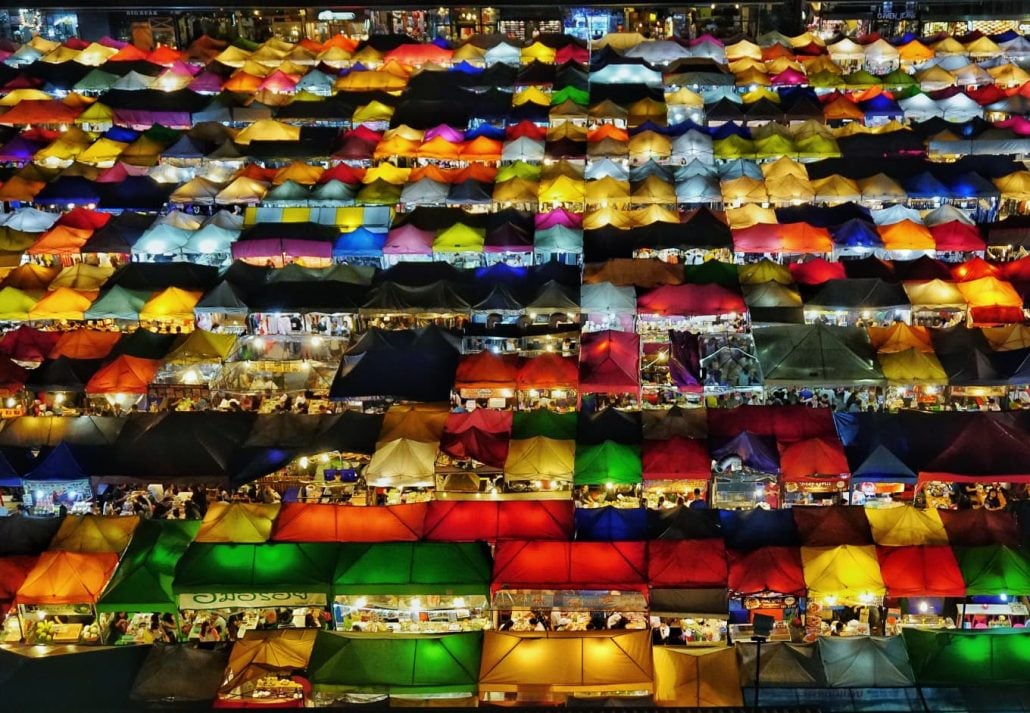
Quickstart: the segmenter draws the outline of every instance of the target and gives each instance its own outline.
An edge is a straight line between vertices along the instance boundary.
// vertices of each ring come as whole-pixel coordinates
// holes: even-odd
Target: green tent
[[[297,543],[219,544],[193,543],[180,560],[176,568],[173,589],[181,608],[265,607],[311,605],[325,605],[339,546],[334,543]]]
[[[513,418],[512,439],[525,439],[542,436],[557,440],[575,440],[577,428],[577,412],[559,413],[545,409],[538,409],[530,411],[515,411]]]
[[[119,79],[118,75],[106,72],[98,68],[94,68],[73,86],[73,90],[79,93],[92,92],[102,92],[107,90]]]
[[[577,445],[575,460],[575,472],[574,481],[575,485],[603,485],[609,483],[621,485],[637,484],[642,481],[642,466],[639,446],[628,446],[608,439],[598,445]]]
[[[589,103],[590,98],[589,92],[574,86],[567,86],[551,94],[551,105],[554,106],[560,105],[566,101],[571,101],[581,106],[586,107]]]
[[[361,188],[355,197],[355,203],[362,205],[387,205],[392,206],[399,202],[403,186],[391,184],[380,178],[377,179]]]
[[[818,88],[827,88],[844,87],[845,83],[844,78],[837,74],[826,70],[822,70],[818,72],[808,76],[808,82],[811,87]]]
[[[1016,596],[1030,595],[1030,561],[1017,550],[1001,545],[990,545],[975,547],[953,547],[965,583],[968,596],[1006,594]]]
[[[904,628],[902,633],[918,686],[960,686],[1025,685],[1030,671],[1030,631],[1004,631],[978,632],[954,630],[938,631]]]
[[[514,178],[520,178],[530,181],[536,181],[540,180],[542,169],[538,164],[532,164],[519,160],[501,167],[496,175],[495,182],[498,183]]]
[[[151,297],[153,293],[136,290],[129,290],[120,286],[116,285],[100,296],[84,313],[85,319],[90,320],[112,319],[129,320],[139,320],[139,312]]]
[[[684,267],[684,282],[691,284],[716,284],[734,290],[739,290],[738,268],[735,264],[714,260],[708,260],[699,265],[688,265]]]
[[[178,608],[171,588],[177,562],[186,551],[199,529],[200,521],[178,520],[142,520],[134,532],[129,545],[121,559],[118,567],[97,603],[97,611],[176,612]]]
[[[308,670],[313,691],[329,693],[400,694],[419,695],[475,693],[482,647],[482,632],[457,633],[437,636],[393,634],[375,638],[366,634],[335,633],[320,631],[317,635]]]
[[[488,593],[492,566],[490,555],[483,543],[404,542],[400,543],[350,543],[341,545],[332,584],[333,595],[418,594],[428,595],[439,594],[466,595]]]
[[[879,78],[863,69],[844,76],[844,82],[847,87],[865,88],[878,85],[880,82]]]
[[[820,637],[816,643],[819,656],[822,662],[827,685],[832,688],[879,688],[912,686],[914,682],[913,672],[904,643],[899,637],[863,637],[838,638]]]
[[[913,76],[898,68],[880,78],[880,83],[885,89],[896,88],[904,88],[918,86],[918,83]]]

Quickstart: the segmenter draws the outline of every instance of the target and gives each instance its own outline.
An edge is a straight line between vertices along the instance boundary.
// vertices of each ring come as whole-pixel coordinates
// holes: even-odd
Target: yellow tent
[[[223,65],[235,68],[239,68],[243,66],[252,53],[230,44],[225,50],[215,57],[215,61]]]
[[[786,156],[782,156],[773,162],[762,164],[761,169],[764,177],[766,181],[791,177],[807,181],[809,178],[806,166],[797,161]]]
[[[529,46],[521,49],[520,60],[523,64],[528,64],[534,61],[538,61],[545,64],[554,64],[557,50],[537,41]]]
[[[485,631],[479,678],[479,693],[517,693],[521,691],[536,694],[544,692],[563,693],[650,692],[654,691],[654,667],[651,651],[651,634],[648,630],[633,631],[535,632]]]
[[[865,510],[874,541],[879,545],[886,546],[937,545],[948,545],[948,537],[938,510],[932,508],[920,509],[908,506],[889,508],[870,508]]]
[[[883,597],[886,591],[874,546],[843,545],[835,547],[800,547],[805,582],[811,599],[821,600],[825,603],[834,603],[854,606],[871,603],[878,597]]]
[[[236,343],[237,338],[235,334],[209,332],[205,330],[197,329],[190,333],[183,343],[171,351],[165,358],[165,363],[174,363],[219,360],[224,360],[228,357]]]
[[[623,208],[628,207],[630,200],[630,185],[628,181],[620,181],[609,175],[600,179],[586,182],[584,201],[589,206],[610,206]]]
[[[741,97],[744,104],[750,104],[765,99],[777,104],[781,103],[781,98],[777,92],[771,89],[764,87],[758,87],[746,93]],[[771,63],[765,67],[770,73],[778,73],[784,69],[773,69]],[[799,71],[801,71],[800,67],[793,67]]]
[[[504,181],[498,181],[494,186],[492,199],[496,203],[537,203],[540,184],[536,181],[530,180],[516,176]]]
[[[50,544],[50,549],[86,553],[120,553],[126,548],[139,521],[139,516],[112,516],[76,515],[66,517]]]
[[[381,180],[392,185],[402,185],[406,183],[411,172],[411,168],[401,168],[389,162],[384,162],[368,170],[363,177],[363,183],[367,185],[373,183],[378,180]]]
[[[593,47],[599,49],[606,47],[610,47],[615,50],[622,51],[629,49],[638,45],[645,41],[645,37],[641,34],[636,32],[616,32],[606,34],[601,39],[593,41]]]
[[[963,309],[966,307],[966,300],[962,293],[954,283],[938,279],[922,282],[904,282],[903,286],[913,307],[931,307],[935,308],[952,307]]]
[[[653,651],[655,685],[654,700],[657,705],[694,708],[735,707],[743,706],[736,652],[733,646],[693,649],[656,646]]]
[[[526,439],[510,440],[508,453],[504,467],[505,478],[509,481],[527,481],[559,479],[564,480],[572,480],[574,473],[575,449],[575,440],[560,440],[539,436]]]
[[[258,204],[268,191],[269,187],[267,183],[245,176],[239,176],[217,193],[215,197],[215,203],[223,205]]]
[[[5,107],[14,106],[22,101],[48,101],[51,99],[50,95],[43,91],[38,89],[26,88],[19,88],[11,91],[0,99],[0,105]]]
[[[725,47],[725,53],[727,60],[731,61],[746,58],[758,60],[762,60],[762,52],[760,46],[747,40],[741,40]]]
[[[318,55],[318,61],[334,68],[339,69],[348,64],[352,61],[352,53],[338,46],[333,46]]]
[[[512,101],[513,106],[520,106],[529,103],[533,103],[542,106],[550,106],[550,96],[546,93],[536,86],[531,86],[514,94]]]
[[[676,210],[667,207],[662,205],[651,205],[644,207],[631,210],[628,214],[632,227],[641,227],[660,222],[662,223],[679,224],[680,218]]]
[[[379,444],[365,471],[366,482],[372,487],[422,487],[434,485],[435,480],[435,463],[438,452],[438,443],[426,443],[402,438]]]
[[[827,177],[811,181],[814,194],[814,200],[825,203],[840,203],[861,200],[861,190],[855,180],[835,173]]]
[[[95,142],[88,148],[80,153],[77,158],[79,162],[91,165],[104,166],[108,166],[113,165],[120,155],[126,148],[128,144],[124,142],[115,141],[105,138],[101,138]]]
[[[986,328],[982,330],[985,338],[994,351],[1009,351],[1030,348],[1030,326],[1023,324],[1010,324],[997,327]]]
[[[760,262],[738,266],[738,279],[741,285],[755,285],[770,282],[776,282],[783,285],[790,285],[794,283],[793,277],[789,270],[786,266],[774,262],[764,257]]]
[[[685,106],[690,108],[703,109],[704,105],[703,96],[684,87],[674,92],[665,95],[665,101],[667,105]]]
[[[337,92],[383,91],[390,92],[397,92],[406,88],[408,79],[388,71],[353,71],[335,81],[334,88]]]
[[[295,161],[278,171],[273,178],[272,184],[277,186],[290,180],[302,185],[315,185],[325,170],[322,166],[308,164],[301,161]]]
[[[456,63],[467,62],[474,64],[480,64],[484,62],[485,58],[486,50],[469,43],[467,43],[456,49],[452,57],[452,61]]]
[[[194,307],[203,295],[203,292],[193,292],[174,287],[169,287],[151,298],[140,311],[140,320],[181,320],[192,321]]]
[[[902,352],[913,348],[919,351],[932,353],[934,351],[929,330],[925,327],[911,326],[903,322],[896,322],[888,327],[871,326],[867,328],[871,342],[876,351],[882,353],[891,353]]]
[[[671,154],[671,143],[668,137],[649,130],[632,136],[628,143],[628,151],[630,158],[636,162],[643,163],[650,159],[658,161],[669,158]],[[674,194],[671,203],[675,203]]]
[[[351,118],[353,124],[370,123],[374,122],[389,121],[395,112],[395,108],[376,100],[373,101],[365,105],[359,106],[354,112]]]
[[[44,297],[29,311],[29,319],[50,321],[55,320],[83,320],[85,311],[89,309],[98,294],[97,292],[83,292],[64,287],[59,287],[46,293]]]
[[[79,290],[88,291],[99,290],[114,273],[114,267],[92,265],[85,263],[77,263],[63,269],[49,284],[47,289],[54,290],[63,287]]]
[[[748,176],[740,176],[739,178],[723,181],[720,185],[724,202],[728,204],[746,204],[766,203],[770,200],[766,189],[765,182]]]
[[[652,174],[636,185],[632,192],[632,203],[636,205],[644,205],[656,207],[675,205],[676,199],[674,186],[666,182],[657,176]],[[656,217],[650,222],[670,222]],[[648,218],[652,217],[649,213]]]
[[[234,141],[240,145],[248,145],[253,141],[298,141],[300,136],[300,127],[290,125],[270,119],[262,119],[248,126],[238,133]]]
[[[607,207],[596,210],[588,211],[584,213],[582,226],[584,230],[593,230],[604,227],[609,226],[624,230],[634,227],[631,219],[627,211],[617,209],[610,207]]]
[[[218,502],[210,505],[195,539],[196,542],[245,543],[263,543],[269,539],[274,521],[279,512],[280,503],[228,503]]]
[[[317,633],[315,629],[280,629],[267,631],[247,631],[247,636],[237,639],[230,653],[221,693],[228,694],[244,685],[271,674],[289,675],[294,671],[307,668]]]
[[[779,178],[769,178],[766,182],[766,189],[771,202],[779,204],[790,204],[799,205],[803,203],[811,203],[814,199],[814,190],[807,178],[799,178],[795,176],[786,176]]]
[[[1002,200],[1014,200],[1019,201],[1030,200],[1030,171],[1025,170],[1016,172],[994,179],[994,183],[1001,193]]]
[[[904,384],[930,384],[943,385],[947,383],[947,375],[936,355],[911,348],[904,351],[879,353],[877,357],[884,375],[888,382]]]
[[[585,186],[583,181],[573,179],[567,176],[560,176],[553,180],[546,180],[541,182],[538,198],[541,203],[583,203],[585,196]]]
[[[775,211],[771,208],[766,208],[750,202],[738,208],[729,208],[725,211],[727,222],[732,229],[746,228],[759,224],[774,224],[778,223]]]

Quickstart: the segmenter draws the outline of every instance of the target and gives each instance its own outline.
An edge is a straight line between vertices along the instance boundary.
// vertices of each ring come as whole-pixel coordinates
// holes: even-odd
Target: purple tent
[[[775,438],[771,436],[761,436],[745,430],[730,439],[708,439],[712,445],[711,454],[714,461],[720,463],[728,459],[739,459],[741,465],[754,471],[771,474],[779,473],[779,457]]]
[[[671,380],[678,390],[694,392],[701,391],[699,343],[698,336],[687,331],[669,331],[670,345],[669,371]]]
[[[223,81],[220,76],[212,72],[205,70],[199,74],[192,80],[188,86],[189,89],[198,93],[220,93]]]
[[[429,129],[424,133],[423,141],[427,142],[434,138],[439,137],[450,143],[459,143],[464,141],[464,133],[461,131],[445,124],[440,124]]]

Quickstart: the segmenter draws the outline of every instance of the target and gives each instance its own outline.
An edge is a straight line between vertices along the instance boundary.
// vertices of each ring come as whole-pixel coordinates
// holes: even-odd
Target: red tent
[[[817,476],[838,475],[851,472],[841,444],[836,438],[826,437],[816,437],[802,440],[787,444],[779,443],[781,472],[785,480],[794,480]]]
[[[331,168],[323,172],[316,181],[321,184],[326,183],[332,180],[337,180],[349,185],[356,185],[361,183],[365,173],[365,169],[348,165],[344,163],[338,163]],[[374,138],[369,140],[377,143],[381,137],[373,132],[370,132]],[[359,129],[349,133],[354,133],[366,127],[362,126]]]
[[[513,355],[498,355],[489,350],[484,351],[461,357],[457,369],[454,382],[455,390],[467,389],[472,390],[514,389],[518,367],[518,357]]]
[[[731,591],[742,594],[755,594],[770,592],[786,595],[805,596],[806,590],[800,553],[797,547],[769,546],[746,552],[730,551],[729,556],[729,566],[728,587]]]
[[[0,353],[8,356],[15,361],[30,364],[38,364],[45,360],[56,345],[61,336],[62,332],[46,332],[22,324],[16,329],[6,333],[0,340]]]
[[[528,120],[522,120],[518,124],[510,125],[506,128],[506,139],[509,141],[524,137],[539,141],[545,139],[547,134],[546,128],[540,126]]]
[[[28,377],[28,371],[14,362],[10,359],[6,357],[0,356],[0,395],[10,395],[16,393],[22,389]]]
[[[502,589],[625,590],[646,591],[648,580],[644,542],[575,542],[514,540],[499,542],[495,550],[492,581],[492,592]]]
[[[616,393],[637,392],[639,388],[639,335],[632,333],[609,330],[583,334],[581,338],[580,363],[580,392],[585,393]]]
[[[822,258],[818,258],[801,263],[793,263],[789,265],[789,270],[796,283],[806,285],[819,285],[831,280],[846,279],[846,275],[843,262],[831,262]]]
[[[813,546],[868,545],[873,544],[871,529],[863,507],[806,507],[791,509],[802,546]]]
[[[711,409],[707,411],[708,432],[710,437],[733,437],[744,431],[760,435],[771,435],[782,441],[791,441],[824,436],[835,439],[837,431],[833,421],[833,415],[831,409],[815,409],[802,406],[746,406],[732,409]]]
[[[727,555],[724,542],[720,539],[705,539],[703,540],[652,540],[647,543],[648,562],[647,567],[648,582],[654,587],[705,588],[726,587],[728,575]]]
[[[435,500],[430,502],[425,522],[425,539],[437,541],[478,541],[495,542],[501,540],[523,539],[546,540],[570,540],[574,530],[574,506],[569,500],[517,501],[449,501]]]
[[[1004,278],[1013,282],[1030,282],[1030,255],[1001,265],[1003,272]]]
[[[741,295],[717,284],[684,284],[680,285],[665,285],[654,289],[639,297],[637,301],[637,314],[653,314],[669,316],[719,315],[733,313],[745,313],[747,308]]]
[[[36,563],[38,557],[34,556],[19,555],[0,557],[0,621],[5,616],[13,601],[17,592]]]
[[[465,413],[452,413],[448,415],[440,443],[440,449],[445,453],[457,459],[471,458],[495,468],[503,468],[508,452],[512,421],[512,412],[486,409],[478,409]]]
[[[941,252],[966,252],[983,251],[986,247],[985,243],[977,226],[968,224],[957,220],[931,226],[930,231],[936,244],[936,251]]]
[[[1017,520],[1010,511],[993,511],[979,508],[964,510],[939,510],[950,545],[954,547],[969,547],[993,545],[998,544],[1014,548],[1019,546],[1020,537]]]
[[[58,225],[63,225],[71,228],[94,231],[104,227],[110,220],[113,214],[88,209],[80,206],[77,206],[70,211],[63,213],[60,218],[56,221]]]
[[[883,580],[890,598],[909,597],[963,597],[966,593],[965,582],[951,546],[944,545],[877,547],[877,555]]]
[[[449,63],[455,52],[431,43],[405,43],[384,54],[384,61],[392,60],[407,64],[418,65],[430,63]]]
[[[667,440],[645,440],[642,449],[643,480],[709,479],[711,474],[711,461],[705,440],[687,438],[680,436],[674,436]]]
[[[577,389],[579,385],[579,376],[578,363],[575,357],[564,357],[552,352],[546,352],[534,357],[524,359],[516,376],[516,385],[519,390],[544,389]]]
[[[979,257],[974,257],[958,265],[953,266],[951,270],[953,278],[959,282],[966,282],[988,277],[1000,277],[1002,270],[996,265],[990,263]],[[982,242],[980,249],[983,250]]]
[[[423,533],[423,524],[428,507],[427,503],[417,503],[379,507],[358,507],[354,506],[310,503],[285,503],[276,519],[271,537],[271,541],[304,542],[388,542],[421,540]]]
[[[45,124],[49,125],[71,124],[83,109],[70,106],[58,100],[24,100],[12,107],[5,113],[0,116],[0,124],[11,125]]]

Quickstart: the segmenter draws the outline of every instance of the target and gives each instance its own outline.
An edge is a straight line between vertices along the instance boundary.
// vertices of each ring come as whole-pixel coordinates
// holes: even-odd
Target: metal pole
[[[760,699],[760,664],[761,646],[763,642],[763,637],[753,637],[756,644],[756,658],[755,681],[754,709],[757,711],[759,709]]]

